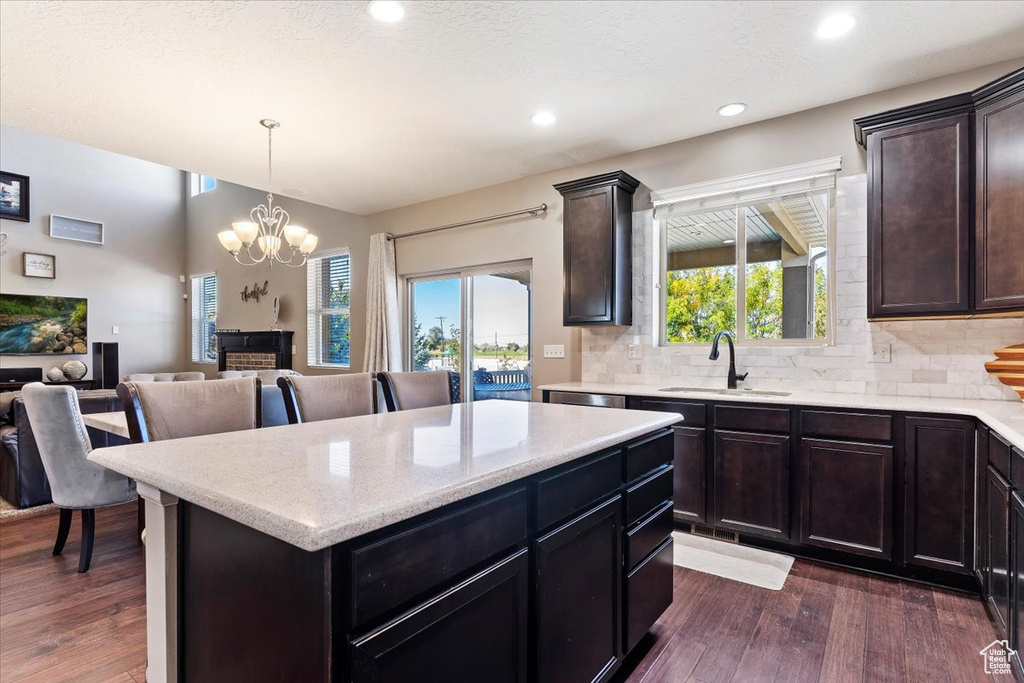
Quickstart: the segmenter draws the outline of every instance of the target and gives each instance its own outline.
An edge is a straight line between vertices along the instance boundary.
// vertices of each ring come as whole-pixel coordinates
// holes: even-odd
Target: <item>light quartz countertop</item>
[[[1024,450],[1024,402],[1018,401],[951,399],[870,394],[802,391],[792,391],[786,396],[750,394],[742,389],[724,394],[701,391],[671,392],[659,391],[665,387],[691,387],[717,390],[725,388],[725,377],[712,383],[703,378],[672,378],[656,385],[614,383],[576,382],[542,385],[537,389],[585,393],[650,397],[679,400],[692,399],[707,401],[758,403],[785,405],[880,410],[884,411],[962,415],[976,417],[1016,447]]]
[[[115,411],[117,412],[94,413],[86,414],[82,416],[84,423],[90,427],[126,438],[130,438],[130,433],[127,423],[127,419],[124,411]]]
[[[99,449],[89,455],[91,461],[306,550],[319,550],[643,435],[681,420],[679,414],[605,409],[498,400],[480,402]]]

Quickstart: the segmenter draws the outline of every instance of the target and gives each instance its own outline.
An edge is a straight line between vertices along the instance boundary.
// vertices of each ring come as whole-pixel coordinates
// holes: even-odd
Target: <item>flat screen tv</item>
[[[87,298],[0,294],[0,354],[9,355],[52,354],[86,354],[88,349],[87,336]]]

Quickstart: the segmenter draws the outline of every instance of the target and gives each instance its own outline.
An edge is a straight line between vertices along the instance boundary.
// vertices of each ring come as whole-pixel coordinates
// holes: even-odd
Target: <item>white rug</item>
[[[674,565],[773,590],[781,590],[795,559],[789,556],[679,532],[674,532]]]

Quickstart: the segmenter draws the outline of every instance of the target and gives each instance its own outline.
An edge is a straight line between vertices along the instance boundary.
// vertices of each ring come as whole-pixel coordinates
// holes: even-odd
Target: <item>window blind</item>
[[[348,367],[350,363],[350,308],[351,286],[350,255],[347,250],[324,253],[307,261],[307,357],[310,365]]]
[[[215,335],[217,310],[217,283],[216,274],[211,273],[191,276],[192,328],[192,362],[215,362],[217,355]]]

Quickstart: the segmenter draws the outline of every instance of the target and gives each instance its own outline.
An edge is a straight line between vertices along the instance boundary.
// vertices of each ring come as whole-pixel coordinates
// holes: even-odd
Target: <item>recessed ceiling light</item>
[[[852,16],[845,14],[837,14],[826,18],[817,28],[816,35],[820,39],[829,39],[838,37],[850,31],[855,26],[855,21]]]
[[[727,240],[723,240],[723,244],[734,244],[736,240],[732,239],[725,239]]]
[[[731,103],[722,106],[717,111],[718,115],[729,117],[738,115],[746,111],[747,105],[743,103]]]
[[[548,111],[538,111],[532,115],[530,120],[536,125],[543,126],[552,125],[557,120],[554,114]]]
[[[404,9],[400,3],[394,0],[374,0],[368,4],[367,11],[377,20],[388,23],[393,23],[399,21],[403,18],[405,13]]]

